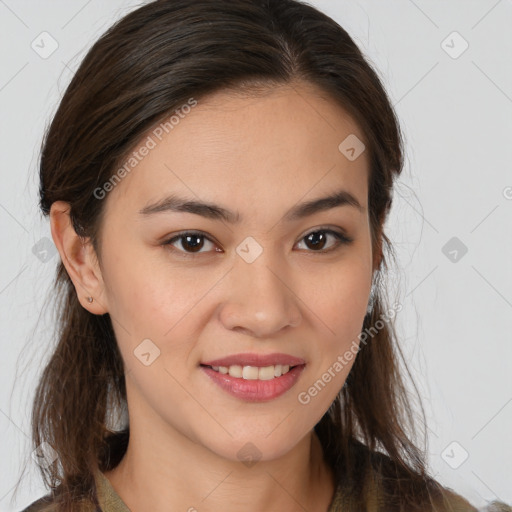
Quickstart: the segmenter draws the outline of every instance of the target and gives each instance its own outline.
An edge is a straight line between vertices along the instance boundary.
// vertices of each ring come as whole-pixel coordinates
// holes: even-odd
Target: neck
[[[126,453],[119,465],[104,473],[120,497],[133,512],[148,510],[159,512],[174,510],[195,512],[220,511],[227,512],[243,510],[247,512],[260,512],[264,510],[327,512],[335,490],[334,475],[324,459],[321,444],[315,432],[311,431],[290,451],[277,459],[258,461],[251,465],[222,458],[204,446],[195,442],[169,427],[160,431],[164,433],[159,435],[154,421],[144,421],[138,416],[139,422],[130,422],[130,439]]]

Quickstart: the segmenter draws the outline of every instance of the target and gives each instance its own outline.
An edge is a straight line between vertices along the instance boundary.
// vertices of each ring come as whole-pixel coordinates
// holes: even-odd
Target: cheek
[[[320,420],[341,389],[356,359],[360,344],[360,335],[367,306],[367,301],[370,285],[368,274],[365,269],[354,266],[350,271],[341,270],[325,282],[322,292],[318,291],[311,293],[308,303],[314,313],[316,327],[312,331],[314,338],[313,342],[316,348],[307,374],[297,392],[297,402],[301,408],[314,418],[315,422]]]
[[[322,391],[322,397],[315,398],[316,403],[328,401],[334,397],[343,384],[354,363],[360,343],[359,337],[366,312],[371,284],[371,271],[362,258],[355,256],[337,265],[333,265],[332,272],[327,273],[320,271],[313,275],[304,283],[300,297],[307,297],[305,302],[314,326],[311,332],[315,336],[314,344],[318,349],[310,367],[310,382],[306,382],[302,390],[308,392],[311,398]],[[318,386],[309,393],[308,388],[320,379]]]
[[[319,329],[327,335],[325,339],[335,343],[349,336],[357,336],[361,328],[366,311],[371,284],[371,272],[366,265],[362,264],[355,257],[331,266],[328,272],[325,268],[314,270],[309,270],[307,279],[302,280],[301,288],[298,292],[299,297],[303,300],[304,304],[316,319]]]
[[[135,339],[150,337],[161,338],[192,309],[211,284],[204,281],[204,273],[184,272],[182,268],[176,268],[171,264],[166,265],[163,248],[151,248],[152,255],[147,248],[139,250],[127,247],[122,247],[120,243],[115,249],[105,254],[104,263],[108,292],[109,312],[113,318],[113,323],[117,323]]]

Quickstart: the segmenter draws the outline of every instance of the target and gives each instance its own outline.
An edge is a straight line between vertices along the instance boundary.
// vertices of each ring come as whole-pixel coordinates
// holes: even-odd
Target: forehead
[[[151,128],[128,156],[138,153],[134,166],[124,165],[129,170],[109,194],[107,200],[108,209],[138,210],[166,193],[177,192],[192,197],[239,205],[239,210],[244,210],[244,203],[258,203],[261,207],[270,202],[284,198],[299,200],[307,194],[314,196],[342,185],[359,198],[360,204],[366,205],[368,166],[367,151],[350,161],[340,149],[340,144],[350,136],[364,141],[364,134],[345,110],[322,91],[308,84],[295,84],[271,88],[254,96],[231,91],[221,91],[199,99],[194,107],[185,109],[170,123]],[[170,115],[163,122],[169,121]]]

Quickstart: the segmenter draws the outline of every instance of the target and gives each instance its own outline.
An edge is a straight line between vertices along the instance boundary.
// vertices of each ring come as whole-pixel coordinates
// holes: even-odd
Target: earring
[[[88,302],[91,303],[93,302],[93,298],[91,297],[87,297]]]

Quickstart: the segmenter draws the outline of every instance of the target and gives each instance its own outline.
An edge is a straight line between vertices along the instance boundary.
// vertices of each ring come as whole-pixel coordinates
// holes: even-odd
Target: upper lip
[[[202,362],[201,365],[212,366],[221,366],[228,367],[234,365],[263,367],[268,366],[283,365],[296,366],[306,364],[303,359],[282,353],[263,354],[251,353],[242,353],[238,354],[234,354],[223,358]]]

